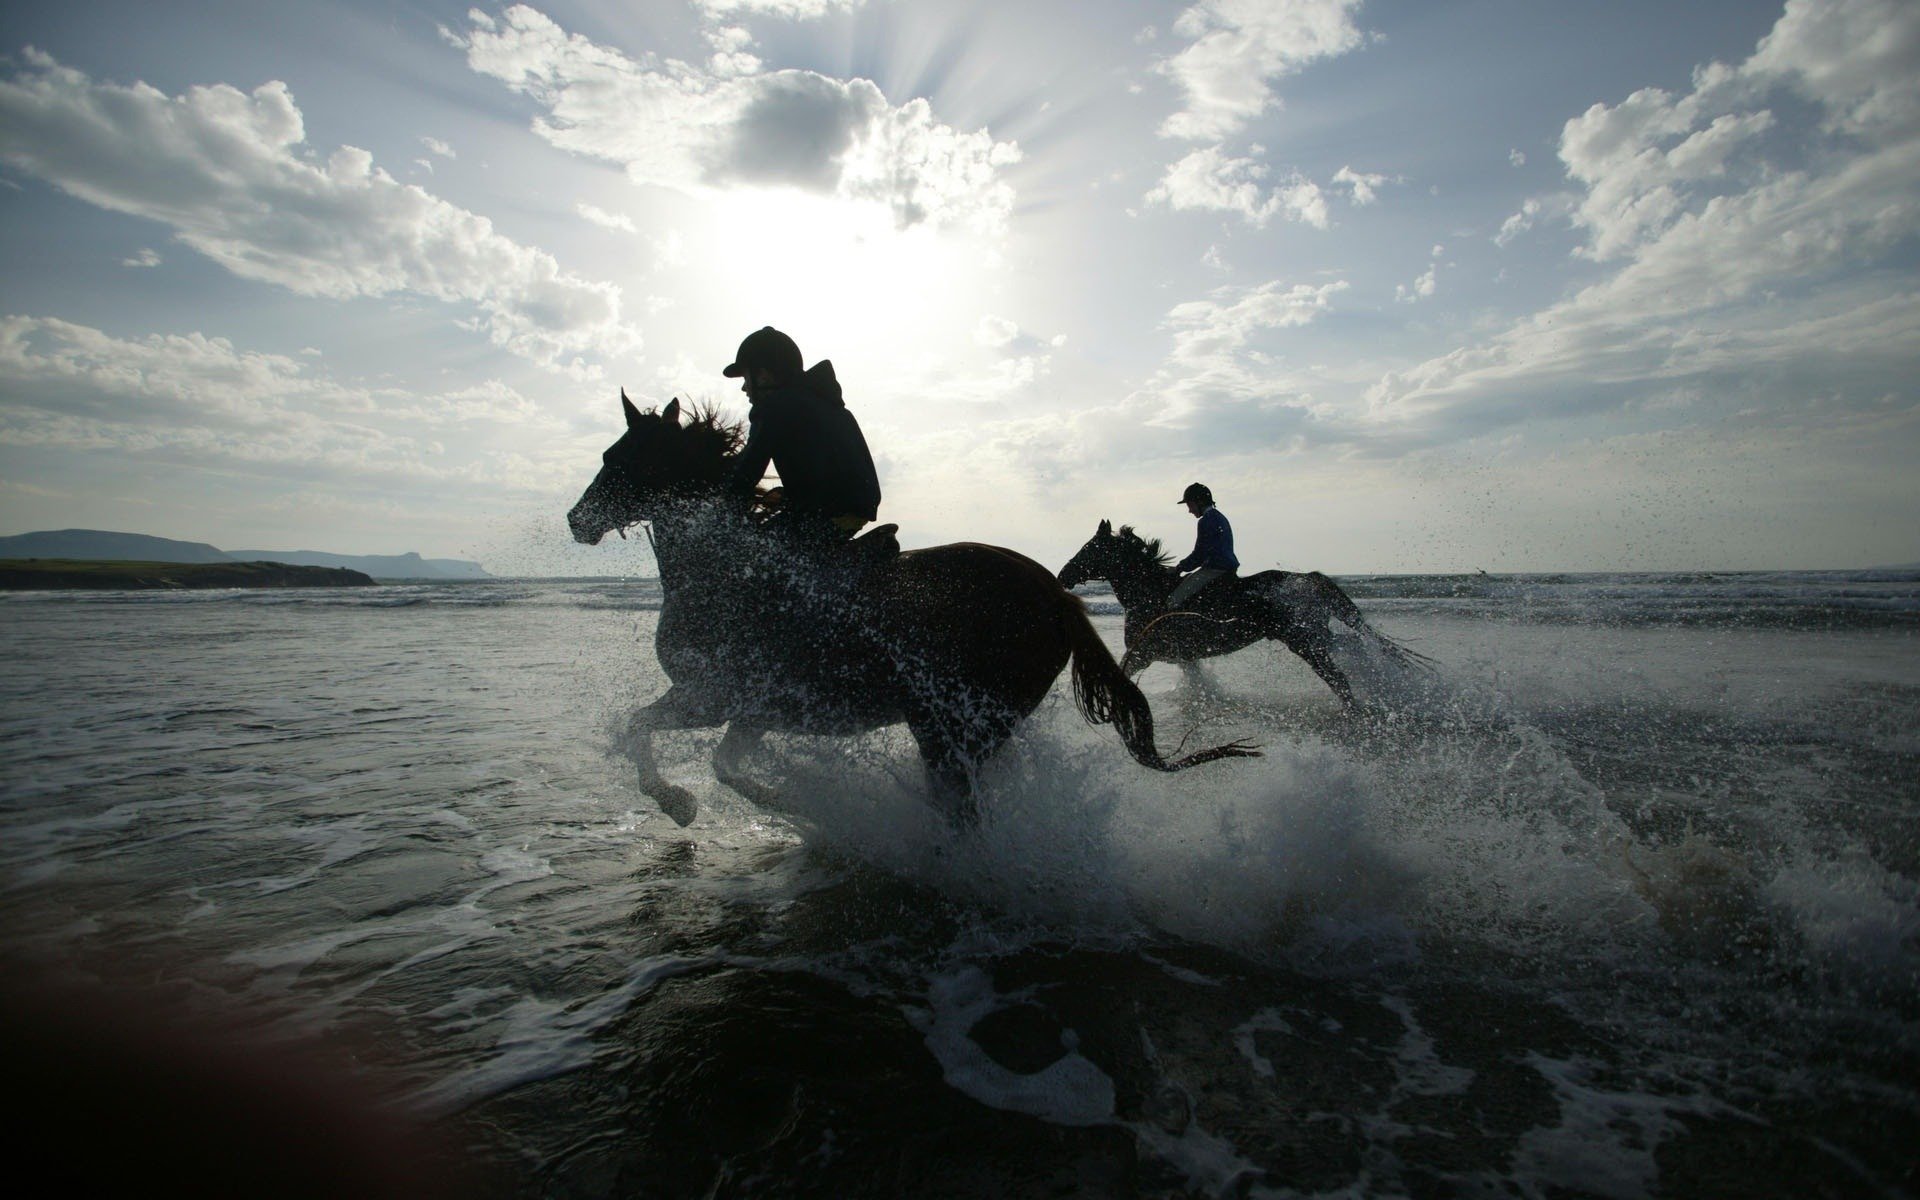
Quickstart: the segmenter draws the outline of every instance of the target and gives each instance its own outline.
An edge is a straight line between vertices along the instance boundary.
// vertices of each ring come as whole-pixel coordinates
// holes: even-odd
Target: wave
[[[1531,622],[1606,625],[1718,625],[1808,629],[1920,625],[1920,572],[1906,570],[1855,571],[1378,576],[1345,576],[1339,582],[1369,611]]]
[[[1861,570],[1857,571],[1372,575],[1340,576],[1339,582],[1368,613],[1550,624],[1725,626],[1795,629],[1910,628],[1920,624],[1920,570]],[[222,604],[375,609],[398,608],[486,609],[506,607],[566,607],[594,611],[658,611],[663,597],[658,579],[573,578],[410,583],[359,588],[0,592],[0,603],[20,605],[101,605],[126,606]],[[1117,616],[1123,611],[1107,586],[1098,584],[1076,589],[1094,616]]]

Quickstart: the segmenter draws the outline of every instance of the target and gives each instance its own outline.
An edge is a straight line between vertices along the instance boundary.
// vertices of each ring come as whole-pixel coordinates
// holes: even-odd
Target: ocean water
[[[1251,737],[1266,755],[1163,776],[1133,765],[1111,730],[1086,726],[1059,688],[983,776],[984,825],[956,836],[928,808],[917,757],[902,728],[846,740],[772,736],[748,764],[779,800],[756,806],[712,781],[713,731],[663,736],[665,773],[700,796],[701,817],[682,830],[636,791],[614,737],[624,715],[665,688],[651,654],[659,591],[648,581],[505,581],[344,591],[12,594],[0,600],[0,944],[10,982],[99,995],[148,1022],[218,1020],[266,1058],[294,1045],[351,1084],[381,1120],[419,1131],[423,1167],[486,1195],[1912,1196],[1920,1125],[1920,572],[1345,579],[1375,625],[1436,661],[1431,677],[1408,677],[1345,647],[1376,718],[1350,720],[1303,664],[1272,647],[1143,676],[1166,749]],[[1092,593],[1096,625],[1117,649],[1118,609]]]

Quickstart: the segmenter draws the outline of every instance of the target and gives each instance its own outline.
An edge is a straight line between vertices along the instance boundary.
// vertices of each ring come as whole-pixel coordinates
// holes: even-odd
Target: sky
[[[1177,500],[1189,481],[1211,485],[1246,567],[1385,572],[1844,568],[1920,561],[1920,7],[1910,0],[1559,3],[1539,0],[1017,0],[539,0],[536,4],[75,2],[0,10],[0,533],[87,526],[241,547],[474,558],[505,574],[651,573],[644,539],[575,548],[563,518],[621,428],[619,390],[643,406],[682,396],[745,417],[745,399],[721,373],[745,333],[771,323],[835,368],[876,455],[889,520],[909,547],[963,539],[1007,545],[1056,568],[1107,518],[1186,550],[1194,525]]]

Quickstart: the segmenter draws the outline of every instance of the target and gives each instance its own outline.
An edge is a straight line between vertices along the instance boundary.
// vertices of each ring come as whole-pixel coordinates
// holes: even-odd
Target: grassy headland
[[[63,559],[0,559],[0,589],[19,590],[97,589],[112,590],[326,587],[373,586],[375,580],[361,572],[349,569],[291,565],[272,562],[230,562],[194,563]]]

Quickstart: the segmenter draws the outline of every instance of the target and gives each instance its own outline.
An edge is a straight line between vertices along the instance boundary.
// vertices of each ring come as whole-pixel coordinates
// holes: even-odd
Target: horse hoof
[[[675,788],[655,796],[661,811],[681,827],[686,827],[694,820],[698,812],[698,801],[692,794],[684,789]]]

